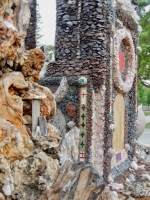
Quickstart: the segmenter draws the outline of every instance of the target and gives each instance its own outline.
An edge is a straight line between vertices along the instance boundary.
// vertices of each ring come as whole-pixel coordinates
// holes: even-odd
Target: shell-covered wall
[[[48,65],[45,75],[47,78],[42,79],[40,83],[44,85],[48,81],[48,85],[59,77],[65,76],[69,78],[74,76],[77,80],[83,77],[87,77],[87,82],[84,86],[79,82],[76,88],[78,95],[78,108],[76,112],[76,122],[80,130],[80,142],[79,146],[80,152],[79,158],[92,164],[101,175],[106,179],[110,173],[114,178],[127,169],[131,164],[134,152],[134,139],[136,130],[135,123],[137,115],[137,102],[136,98],[137,94],[136,87],[138,40],[140,29],[138,22],[138,1],[106,0],[100,1],[87,0],[61,1],[57,0],[57,14],[55,46],[56,61]],[[120,93],[124,102],[124,116],[122,116],[124,130],[122,130],[122,150],[117,152],[113,148],[115,141],[113,137],[116,128],[114,122],[115,114],[114,107],[115,98]],[[122,51],[125,69],[120,73],[119,67],[120,63],[119,52]],[[80,95],[80,91],[83,91],[82,87],[86,87],[87,92]],[[85,115],[86,123],[81,120],[81,115]],[[61,109],[65,114],[67,103]],[[82,106],[82,99],[86,97],[86,102]],[[84,107],[86,108],[86,114],[82,112]],[[69,102],[75,102],[70,97]],[[120,139],[118,134],[117,139]]]

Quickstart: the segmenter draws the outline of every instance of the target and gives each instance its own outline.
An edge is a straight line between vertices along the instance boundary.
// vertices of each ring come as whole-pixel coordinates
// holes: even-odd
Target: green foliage
[[[150,5],[150,0],[140,0],[139,2],[140,16],[141,18],[139,22],[142,27],[142,31],[140,37],[140,45],[142,49],[142,50],[139,54],[138,73],[138,77],[140,82],[147,87],[150,87],[150,83],[149,85],[145,80],[150,80],[150,6],[147,5]]]
[[[139,0],[139,10],[140,16],[141,18],[139,22],[142,27],[142,31],[140,36],[139,45],[142,49],[143,50],[139,53],[138,62],[138,102],[139,104],[148,105],[150,104],[150,63],[150,0]],[[147,81],[148,79],[149,81],[149,82]]]
[[[138,84],[138,104],[149,105],[150,105],[150,89],[144,86],[143,85],[140,81]]]
[[[147,111],[144,112],[145,116],[150,116],[150,111],[145,112]]]
[[[139,0],[139,7],[140,15],[141,17],[145,15],[147,6],[149,6],[150,4],[150,0]]]
[[[46,47],[46,56],[50,61],[53,57],[54,51],[54,46],[52,45],[48,45],[44,46]]]
[[[139,81],[138,86],[138,104],[148,105],[147,104],[147,90],[149,89],[145,88]]]
[[[147,96],[147,103],[149,107],[150,105],[150,93],[148,93]]]
[[[150,122],[148,123],[147,123],[145,128],[146,128],[150,129]]]

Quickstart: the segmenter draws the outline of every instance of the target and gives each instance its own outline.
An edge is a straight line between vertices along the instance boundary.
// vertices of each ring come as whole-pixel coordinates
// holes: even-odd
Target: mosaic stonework
[[[80,153],[79,158],[80,156],[80,161],[84,161],[85,155],[85,150],[86,134],[87,133],[86,126],[87,106],[87,88],[85,87],[81,87],[80,92],[80,145],[79,150],[80,148]]]
[[[138,197],[133,192],[140,194],[145,179],[147,175],[140,173],[148,167],[149,162],[147,153],[150,151],[135,143],[135,137],[137,122],[137,80],[138,44],[138,40],[141,29],[138,23],[138,0],[56,0],[56,26],[55,49],[55,61],[48,64],[44,78],[39,81],[39,84],[49,87],[46,88],[35,83],[40,78],[39,73],[44,61],[44,55],[41,50],[36,49],[29,52],[24,51],[22,47],[22,39],[16,31],[11,31],[6,22],[12,21],[3,13],[11,11],[17,16],[14,23],[29,20],[30,11],[24,16],[17,14],[19,10],[29,10],[30,3],[31,18],[25,44],[28,49],[35,45],[36,19],[37,15],[36,10],[36,0],[2,0],[0,31],[2,35],[0,39],[1,52],[0,57],[0,89],[1,96],[0,117],[1,140],[0,159],[2,169],[0,174],[2,178],[0,186],[2,199],[28,200],[33,199],[74,199],[89,200],[104,199],[108,200],[107,195],[108,190],[111,197],[117,199],[130,199]],[[142,182],[141,186],[134,187],[138,181]],[[5,10],[8,4],[12,10]],[[140,176],[138,177],[136,172],[137,168]],[[26,24],[23,29],[27,29]],[[16,104],[16,100],[21,103]],[[146,164],[142,161],[146,160]]]
[[[67,123],[70,121],[74,121],[78,126],[78,121],[77,116],[79,111],[78,107],[79,103],[79,98],[78,87],[78,77],[73,77],[67,79],[68,84],[66,92],[65,92],[66,94],[60,102],[57,102],[57,107],[61,112],[66,123]],[[60,77],[48,77],[46,78],[42,78],[39,82],[39,84],[46,86],[52,91],[54,95],[57,94],[58,89],[60,85],[62,78]],[[63,131],[59,131],[63,133],[64,133],[64,131],[66,128],[67,127],[63,128]],[[60,129],[59,126],[58,129]]]
[[[128,92],[131,88],[132,87],[135,75],[135,67],[136,69],[135,60],[135,56],[134,47],[132,39],[132,37],[129,31],[124,28],[117,30],[114,36],[114,44],[113,63],[113,77],[115,85],[119,92],[124,93]],[[120,73],[119,58],[118,54],[120,50],[120,46],[123,41],[124,45],[124,50],[126,58],[125,63],[125,68],[122,73],[123,73],[123,76],[120,76]]]
[[[64,100],[57,104],[58,108],[60,108],[62,112],[64,115],[66,122],[66,123],[70,121],[74,121],[77,125],[77,114],[78,110],[77,110],[79,102],[78,95],[78,88],[75,86],[70,86],[66,95],[64,98]]]
[[[129,15],[136,24],[138,24],[139,16],[135,9],[137,8],[134,6],[139,4],[137,3],[135,4],[134,2],[132,5],[132,2],[128,0],[122,0],[124,1],[120,0],[116,0],[117,2],[120,6],[121,10],[125,11],[126,15],[128,16]]]
[[[105,120],[103,116],[105,111],[104,108],[105,95],[105,91],[106,89],[104,84],[101,88],[101,90],[99,93],[95,93],[93,90],[93,100],[92,105],[93,107],[92,112],[93,110],[92,123],[92,143],[91,147],[92,151],[92,155],[91,162],[92,164],[101,176],[103,175],[103,166],[104,142],[104,126]]]
[[[137,1],[121,0],[113,0],[93,1],[89,0],[75,1],[71,4],[66,1],[57,0],[57,17],[56,40],[56,61],[49,64],[45,74],[45,85],[48,85],[46,80],[50,79],[57,83],[52,86],[59,86],[61,80],[64,75],[67,79],[69,86],[68,92],[62,101],[57,104],[65,119],[66,123],[72,119],[80,129],[79,156],[80,160],[92,164],[96,169],[104,178],[107,183],[109,173],[116,177],[128,169],[133,158],[134,152],[134,137],[136,130],[135,126],[137,101],[136,102],[137,66],[138,40],[140,29],[137,21],[138,17],[137,12]],[[82,79],[83,76],[87,80],[86,87],[79,84],[77,80]],[[125,144],[129,144],[130,149],[126,149]]]
[[[122,163],[126,161],[128,158],[128,150],[124,149],[122,150],[116,154],[114,154],[113,158],[112,156],[111,165],[112,170],[113,168],[118,166]]]

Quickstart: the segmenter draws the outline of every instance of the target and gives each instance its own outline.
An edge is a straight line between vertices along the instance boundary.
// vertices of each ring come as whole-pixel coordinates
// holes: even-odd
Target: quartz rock
[[[140,181],[150,181],[150,175],[148,174],[142,174],[139,178]]]
[[[137,170],[138,168],[138,166],[135,161],[132,161],[131,166],[134,170]]]
[[[79,137],[79,133],[80,131],[75,125],[70,131],[66,133],[62,139],[60,146],[60,150],[59,154],[60,158],[60,161],[62,165],[66,163],[65,162],[69,160],[70,161],[76,161],[78,160],[78,156],[79,152],[78,153]]]
[[[136,181],[135,176],[132,174],[130,174],[128,178],[131,182],[132,182]]]
[[[61,102],[63,98],[64,98],[67,93],[69,86],[67,82],[67,80],[64,76],[60,83],[60,85],[55,94],[54,94],[56,102]]]

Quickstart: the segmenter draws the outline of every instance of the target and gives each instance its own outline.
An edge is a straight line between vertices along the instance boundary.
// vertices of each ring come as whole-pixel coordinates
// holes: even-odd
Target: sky
[[[37,0],[37,2],[39,5],[39,11],[41,15],[41,19],[42,23],[40,26],[41,30],[41,32],[40,34],[44,36],[40,39],[40,43],[43,45],[45,44],[47,45],[52,44],[50,45],[54,45],[55,35],[55,30],[56,24],[55,26],[56,20],[56,0]]]

